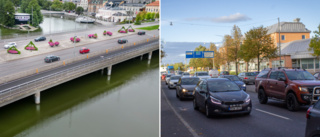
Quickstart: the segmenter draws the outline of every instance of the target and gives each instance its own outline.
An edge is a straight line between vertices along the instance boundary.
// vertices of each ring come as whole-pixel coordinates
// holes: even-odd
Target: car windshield
[[[180,79],[180,76],[174,76],[169,78],[171,79],[169,80],[176,80]]]
[[[182,79],[181,81],[181,85],[197,85],[198,81],[199,83],[199,78],[188,78],[186,79]]]
[[[258,74],[252,73],[247,73],[244,75],[249,76],[256,76]]]
[[[170,77],[172,76],[168,74],[166,77]]]
[[[200,72],[202,73],[197,73],[198,76],[208,76],[208,73],[204,72]]]
[[[236,76],[226,76],[224,77],[232,81],[242,81]]]
[[[183,73],[183,75],[191,75],[188,73]]]
[[[240,90],[239,86],[234,83],[235,82],[224,80],[218,80],[216,81],[208,81],[208,86],[210,91],[215,92],[219,92],[234,91],[238,91]]]
[[[314,76],[313,75],[306,71],[286,71],[287,77],[291,80],[314,80]]]
[[[178,74],[183,74],[183,72],[179,72]]]

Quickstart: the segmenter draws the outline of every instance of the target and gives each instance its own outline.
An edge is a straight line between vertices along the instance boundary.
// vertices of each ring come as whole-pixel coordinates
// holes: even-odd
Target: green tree
[[[245,37],[244,43],[241,48],[242,51],[240,52],[246,53],[247,56],[253,57],[257,58],[258,62],[258,71],[260,71],[260,65],[261,61],[265,58],[266,59],[273,58],[277,56],[276,54],[277,48],[278,47],[274,46],[273,41],[267,33],[268,30],[265,28],[261,27],[251,29],[245,34],[246,38]]]
[[[4,8],[5,4],[5,0],[0,0],[0,24],[3,24],[5,11]]]
[[[189,65],[189,66],[196,67],[194,68],[201,67],[210,67],[214,66],[212,64],[212,60],[209,58],[192,58],[191,60],[190,58]],[[197,49],[196,47],[194,51],[207,51],[206,47],[205,47],[201,45],[197,47]]]
[[[62,3],[58,0],[54,0],[52,4],[51,9],[55,11],[62,11],[63,7]]]
[[[232,30],[232,43],[229,49],[230,49],[228,55],[229,53],[229,56],[232,62],[235,62],[236,74],[237,76],[238,74],[238,65],[240,57],[239,57],[238,53],[240,49],[241,39],[242,36],[240,28],[237,26],[235,24]]]
[[[31,0],[27,8],[25,9],[26,13],[28,13],[32,15],[33,17],[32,16],[32,21],[31,25],[35,26],[39,26],[39,24],[43,22],[43,14],[42,16],[40,9],[41,11],[41,7],[38,5],[38,1],[36,0]],[[33,9],[33,13],[32,11]]]
[[[139,12],[136,16],[136,17],[135,21],[138,22],[140,22],[142,19],[142,12]]]
[[[43,6],[41,7],[46,10],[50,10],[50,6],[52,6],[52,2],[50,1],[45,1]]]
[[[7,0],[5,6],[4,4],[4,9],[6,13],[4,14],[4,18],[3,25],[11,27],[15,25],[15,18],[14,20],[15,9],[13,3],[9,0]]]
[[[148,20],[152,19],[152,13],[148,12],[146,15],[146,19]]]
[[[318,30],[314,31],[315,36],[313,36],[310,42],[309,47],[309,51],[312,51],[313,50],[312,56],[314,56],[318,58],[320,57],[320,24],[318,27]]]
[[[160,12],[156,13],[155,18],[159,18],[160,14],[159,16],[159,13]]]
[[[212,60],[210,61],[215,63],[212,65],[216,68],[219,68],[220,67],[219,56],[219,51],[218,53],[217,48],[215,44],[214,43],[210,43],[209,51],[214,51],[214,58],[209,60]]]
[[[20,12],[25,13],[27,13],[26,8],[27,10],[29,3],[32,1],[30,0],[22,0],[21,3],[20,8]],[[37,3],[38,3],[38,2],[37,1]]]
[[[12,0],[13,3],[15,7],[16,7],[20,6],[21,2],[20,0]]]
[[[84,11],[83,7],[80,6],[76,8],[76,14],[80,15],[83,14],[83,10]]]
[[[66,2],[64,3],[63,4],[63,9],[66,10],[75,10],[76,6],[73,2]]]

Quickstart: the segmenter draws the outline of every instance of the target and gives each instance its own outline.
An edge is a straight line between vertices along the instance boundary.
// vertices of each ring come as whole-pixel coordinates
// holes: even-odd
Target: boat
[[[77,17],[75,21],[81,23],[94,23],[95,21],[96,20],[88,17],[78,17],[78,19]]]

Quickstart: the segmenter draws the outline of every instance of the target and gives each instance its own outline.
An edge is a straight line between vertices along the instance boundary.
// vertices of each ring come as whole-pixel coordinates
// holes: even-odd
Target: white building
[[[96,18],[111,22],[117,22],[122,21],[127,18],[128,18],[128,16],[126,10],[123,9],[118,7],[113,8],[107,7],[106,8],[102,8],[98,10],[100,11],[96,14]]]
[[[136,16],[140,11],[141,10],[144,8],[145,8],[146,5],[145,4],[137,3],[126,3],[120,6],[120,7],[127,11],[133,12],[134,13],[130,16],[136,17]]]
[[[80,3],[77,4],[77,7],[80,7],[78,6],[82,7],[86,12],[88,8],[88,0],[80,0]]]

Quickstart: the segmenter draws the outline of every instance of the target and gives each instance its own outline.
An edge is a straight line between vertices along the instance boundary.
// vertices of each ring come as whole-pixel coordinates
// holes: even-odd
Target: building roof
[[[32,14],[24,13],[15,13],[16,17],[17,16],[30,15]]]
[[[155,1],[151,3],[145,6],[159,6],[159,1]]]
[[[307,29],[303,23],[298,21],[294,21],[296,22],[280,22],[280,26],[281,30],[280,32],[288,32],[290,33],[295,32],[299,32],[310,33],[311,31]],[[274,33],[278,32],[278,23],[271,26],[269,26],[267,27],[268,31],[268,34]]]
[[[113,16],[126,16],[128,15],[120,12],[116,12],[118,13],[114,13]]]
[[[291,55],[292,60],[293,59],[304,58],[316,58],[309,54],[314,52],[308,50],[311,39],[304,39],[302,40],[298,40],[290,42],[283,44],[281,44],[281,51],[281,55]],[[283,45],[284,47],[283,49],[282,47]]]

